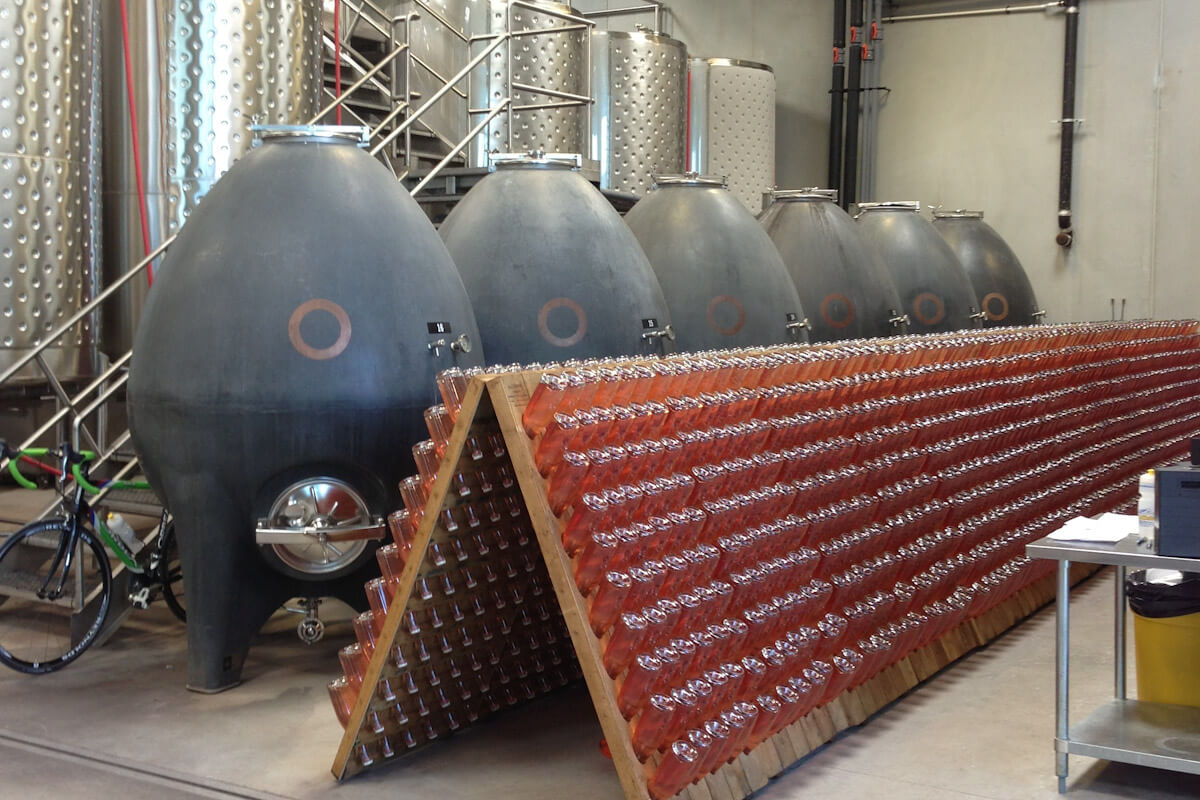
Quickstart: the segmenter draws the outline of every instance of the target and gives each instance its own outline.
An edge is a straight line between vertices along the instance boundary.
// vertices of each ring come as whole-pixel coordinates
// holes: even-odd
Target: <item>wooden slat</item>
[[[338,780],[343,780],[361,771],[361,764],[351,756],[360,737],[375,689],[385,670],[391,649],[418,576],[423,567],[428,546],[432,539],[437,513],[449,490],[453,470],[439,468],[439,473],[431,488],[429,500],[393,600],[363,680],[364,690],[360,692],[336,753],[331,771]],[[443,459],[443,463],[458,463],[461,458],[464,445],[477,415],[483,387],[475,381],[469,386]]]
[[[521,413],[528,402],[529,385],[515,376],[490,379],[487,384],[529,514],[546,562],[551,581],[567,624],[605,738],[626,797],[630,800],[645,800],[649,798],[646,771],[634,752],[629,727],[618,711],[615,687],[603,666],[603,654],[588,622],[585,601],[576,588],[569,558],[562,546],[558,522],[549,505],[545,483],[535,465],[531,443],[521,426]]]

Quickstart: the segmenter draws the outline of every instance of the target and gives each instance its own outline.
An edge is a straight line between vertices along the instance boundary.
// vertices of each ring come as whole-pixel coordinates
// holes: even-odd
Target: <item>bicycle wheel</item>
[[[66,553],[69,529],[67,520],[59,519],[34,523],[11,535],[0,547],[0,595],[6,599],[0,607],[0,663],[27,674],[43,674],[62,668],[79,656],[96,638],[105,620],[110,605],[112,576],[107,554],[90,530],[82,528],[73,553]]]
[[[164,538],[163,549],[165,556],[159,563],[157,579],[162,583],[163,598],[172,613],[180,621],[186,623],[186,603],[184,591],[182,566],[176,539],[174,521],[170,520],[161,534]]]

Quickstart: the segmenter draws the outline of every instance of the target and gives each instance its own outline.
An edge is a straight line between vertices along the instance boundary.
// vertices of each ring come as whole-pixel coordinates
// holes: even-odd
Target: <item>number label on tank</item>
[[[452,332],[450,323],[442,321],[436,321],[432,322],[427,322],[427,329],[429,334],[447,334]]]
[[[657,329],[659,326],[658,320],[655,318],[643,318],[642,323],[643,329],[648,330]]]

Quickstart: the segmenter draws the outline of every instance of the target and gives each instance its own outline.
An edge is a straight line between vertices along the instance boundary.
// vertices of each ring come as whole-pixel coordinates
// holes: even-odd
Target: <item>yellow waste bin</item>
[[[1127,580],[1126,589],[1134,619],[1135,656],[1138,699],[1144,701],[1200,707],[1200,674],[1195,667],[1200,661],[1200,574],[1161,570],[1131,572]]]

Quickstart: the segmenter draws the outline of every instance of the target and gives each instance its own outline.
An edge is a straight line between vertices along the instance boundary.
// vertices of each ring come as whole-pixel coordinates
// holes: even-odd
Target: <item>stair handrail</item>
[[[415,196],[445,168],[458,154],[465,147],[496,117],[507,110],[511,103],[511,99],[505,96],[497,106],[491,109],[487,116],[474,126],[470,132],[452,148],[450,152],[421,179],[410,191],[410,196]]]
[[[403,53],[408,52],[409,44],[405,42],[391,51],[378,62],[364,73],[359,79],[346,88],[308,121],[307,125],[315,125],[328,114],[344,104],[350,96],[378,74],[382,69],[390,64]]]
[[[344,67],[353,71],[359,75],[364,75],[372,68],[373,62],[348,44],[343,44],[340,48],[340,62]],[[322,34],[322,43],[326,51],[336,57],[339,49],[335,39],[331,35]],[[372,75],[369,79],[373,85],[373,89],[382,93],[390,92],[390,87]]]
[[[450,32],[464,43],[470,43],[470,37],[461,31],[426,0],[410,0],[417,6],[421,8]]]
[[[372,156],[376,156],[390,143],[403,134],[425,114],[434,104],[448,93],[455,86],[465,78],[488,56],[500,45],[511,38],[510,34],[504,33],[481,38],[493,38],[492,42],[488,47],[472,58],[446,83],[436,91],[402,123],[393,129],[368,151]]]
[[[92,299],[73,314],[68,319],[25,354],[19,357],[6,369],[0,375],[0,386],[4,385],[23,369],[56,343],[76,325],[96,311],[99,306],[137,276],[141,275],[155,260],[165,253],[178,234],[174,234],[161,242],[155,249],[127,272],[110,284]]]
[[[125,369],[131,359],[132,351],[128,351],[114,362],[105,370],[82,389],[71,399],[70,403],[65,404],[52,415],[36,430],[17,446],[15,450],[24,450],[37,444],[41,437],[52,430],[61,422],[75,412],[76,408],[85,401],[88,396],[99,389],[115,375]],[[0,456],[0,471],[6,469],[10,459]]]
[[[348,39],[359,21],[364,21],[384,36],[388,36],[388,31],[380,23],[363,13],[365,9],[369,9],[381,18],[386,20],[389,16],[388,12],[370,0],[342,0],[343,4],[349,6],[354,13],[354,18],[342,39]]]

